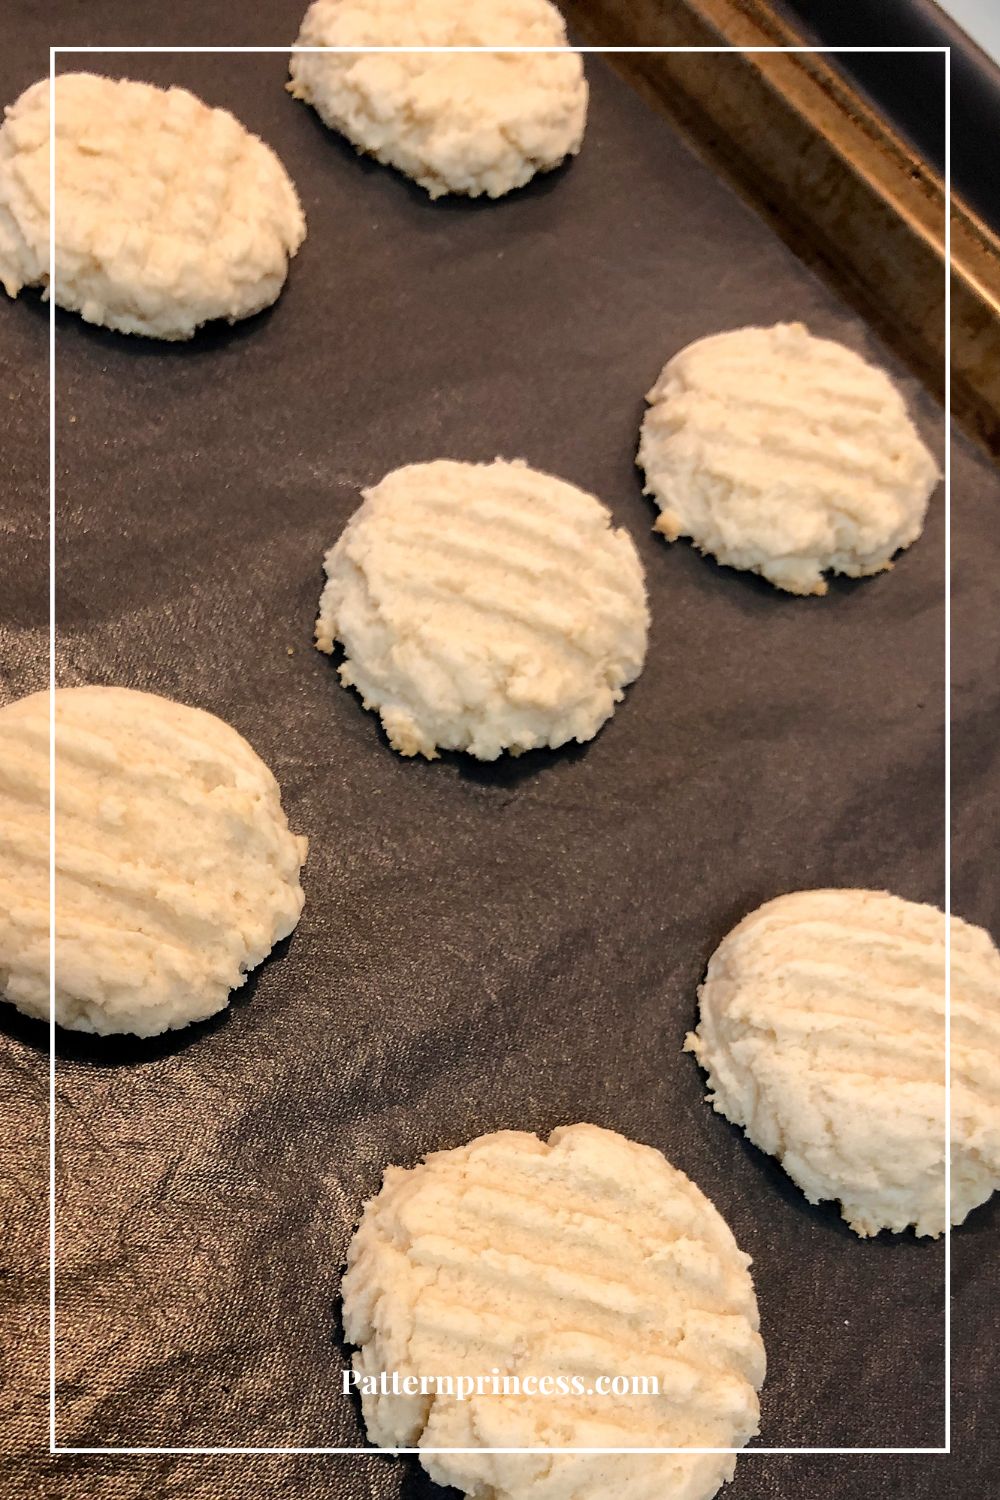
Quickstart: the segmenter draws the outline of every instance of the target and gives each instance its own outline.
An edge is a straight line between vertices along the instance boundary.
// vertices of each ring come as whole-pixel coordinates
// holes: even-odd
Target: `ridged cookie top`
[[[764,1358],[749,1264],[722,1218],[700,1191],[656,1151],[583,1123],[556,1130],[545,1143],[529,1133],[508,1131],[482,1137],[462,1148],[433,1154],[411,1171],[390,1167],[350,1246],[343,1288],[345,1336],[359,1347],[354,1370],[365,1373],[581,1376],[587,1388],[601,1375],[655,1376],[659,1395],[474,1396],[470,1397],[362,1395],[370,1438],[381,1446],[740,1446],[756,1431]],[[619,1494],[707,1496],[733,1471],[727,1456],[627,1457],[610,1462],[578,1457],[436,1454],[421,1460],[436,1481],[498,1496],[604,1496],[609,1477],[620,1481]]]
[[[56,692],[56,1018],[61,1025],[83,1031],[152,1035],[212,1015],[298,919],[304,900],[298,877],[307,842],[290,834],[274,776],[235,730],[210,714],[150,694],[115,688],[83,687]],[[5,997],[28,1015],[48,1017],[49,996],[49,695],[43,692],[0,709],[0,959]]]
[[[825,594],[824,571],[862,577],[890,567],[893,554],[919,537],[938,468],[908,417],[903,399],[885,373],[839,343],[811,336],[801,323],[765,328],[747,328],[698,340],[669,361],[648,396],[637,461],[646,473],[646,489],[662,511],[655,527],[671,541],[684,535],[725,564],[759,573],[779,588],[798,594]]]
[[[944,1230],[945,920],[941,911],[879,892],[819,889],[778,897],[747,917],[726,937],[711,959],[700,995],[700,1025],[687,1043],[708,1073],[713,1105],[764,1150],[776,1156],[811,1201],[840,1200],[844,1217],[861,1236],[915,1226],[918,1234],[937,1235]],[[956,918],[951,923],[952,1134],[952,1223],[959,1223],[1000,1184],[1000,956],[987,933]]]
[[[560,53],[502,53],[292,54],[289,87],[294,96],[312,104],[326,123],[344,133],[361,150],[409,174],[434,197],[448,192],[496,197],[526,183],[539,170],[549,170],[580,149],[586,117],[587,88],[579,55],[568,50]],[[544,0],[423,0],[316,0],[306,14],[298,40],[301,46],[495,47],[510,46],[565,48],[568,42],[560,12]]]
[[[315,637],[319,648],[330,653],[337,639],[346,647],[341,680],[358,688],[366,707],[377,709],[392,745],[403,754],[435,755],[437,747],[466,750],[481,758],[593,737],[642,667],[649,621],[641,565],[628,534],[611,526],[609,513],[594,497],[523,464],[497,461],[490,466],[441,461],[398,469],[364,494],[364,502],[326,558],[327,583],[321,599]]]
[[[274,302],[286,278],[288,259],[304,240],[305,223],[294,187],[274,153],[225,110],[211,108],[185,90],[84,74],[65,74],[56,79],[56,301],[90,321],[122,331],[172,339],[188,339],[199,325],[213,318],[239,319]],[[7,111],[0,137],[0,280],[11,297],[26,285],[48,285],[50,232],[49,83],[46,78],[28,89]]]

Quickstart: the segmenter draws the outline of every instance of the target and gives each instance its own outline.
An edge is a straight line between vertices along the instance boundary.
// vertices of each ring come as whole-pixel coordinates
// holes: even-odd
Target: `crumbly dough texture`
[[[752,327],[704,338],[688,346],[667,363],[649,394],[636,462],[645,470],[646,490],[661,510],[655,528],[671,542],[684,535],[723,564],[758,573],[782,590],[801,595],[827,593],[826,571],[859,578],[891,568],[893,555],[920,536],[929,500],[939,478],[937,466],[909,418],[903,399],[886,374],[837,342],[813,337],[801,323],[765,328]]]
[[[480,759],[592,738],[643,665],[649,616],[642,570],[632,540],[597,499],[552,476],[500,459],[489,465],[441,461],[403,467],[363,494],[365,500],[325,559],[327,577],[316,627],[316,646],[329,654],[338,639],[346,649],[340,679],[358,689],[366,708],[377,709],[390,742],[401,754],[435,757],[439,748],[468,751]]]
[[[567,50],[560,53],[396,53],[292,54],[289,91],[314,106],[325,123],[343,133],[359,150],[403,171],[435,197],[448,193],[495,198],[525,184],[536,172],[553,169],[580,149],[586,120],[587,87],[579,54]],[[546,0],[391,0],[316,0],[305,16],[297,44],[305,46],[511,46],[568,47],[560,13]]]
[[[446,1394],[361,1396],[367,1433],[378,1446],[460,1447],[583,1446],[632,1447],[740,1447],[757,1431],[765,1359],[749,1266],[722,1217],[696,1186],[657,1151],[590,1124],[558,1128],[544,1142],[528,1132],[502,1131],[435,1154],[410,1171],[390,1166],[349,1247],[343,1289],[344,1327],[357,1375],[457,1375],[582,1376],[589,1387],[598,1376],[652,1376],[659,1382],[659,1395],[474,1395],[464,1402]],[[733,1455],[522,1455],[422,1454],[421,1463],[435,1481],[490,1500],[601,1500],[612,1493],[636,1500],[707,1500],[734,1471]]]
[[[307,841],[290,833],[273,774],[233,728],[209,714],[151,694],[123,689],[90,686],[56,691],[56,1021],[68,1029],[103,1034],[126,1032],[149,1037],[213,1015],[298,919],[304,901],[299,875]],[[0,709],[0,994],[28,1016],[49,1018],[49,694],[39,693]]]
[[[944,1194],[945,918],[939,910],[875,891],[836,889],[799,892],[772,900],[740,922],[713,954],[700,994],[700,1024],[686,1042],[708,1074],[711,1103],[763,1150],[777,1157],[811,1202],[839,1200],[847,1223],[862,1237],[913,1226],[919,1235],[938,1236],[945,1228]],[[952,1223],[959,1223],[1000,1184],[1000,954],[985,931],[953,917],[951,927],[952,1079]]]
[[[305,236],[305,221],[294,187],[276,155],[227,111],[211,108],[186,90],[85,74],[65,74],[56,80],[56,302],[91,322],[124,332],[175,340],[188,339],[202,323],[221,317],[233,322],[272,304],[283,286],[289,262]],[[11,298],[26,286],[48,286],[50,246],[49,80],[31,86],[8,110],[0,135],[0,280]]]

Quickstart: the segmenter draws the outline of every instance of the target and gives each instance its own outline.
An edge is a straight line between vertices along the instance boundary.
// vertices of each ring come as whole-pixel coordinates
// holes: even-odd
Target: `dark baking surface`
[[[302,195],[310,231],[279,304],[263,316],[180,347],[131,340],[58,316],[60,680],[141,686],[213,710],[240,729],[277,773],[292,826],[311,837],[302,923],[217,1020],[152,1044],[59,1040],[58,1437],[63,1445],[354,1445],[364,1441],[355,1405],[341,1397],[337,1289],[346,1242],[384,1167],[493,1129],[592,1120],[659,1147],[715,1201],[752,1257],[769,1360],[760,1440],[768,1445],[936,1446],[943,1435],[943,1247],[904,1236],[860,1243],[830,1209],[811,1209],[780,1172],[703,1103],[703,1077],[681,1047],[707,955],[737,918],[777,892],[823,883],[888,887],[911,899],[942,900],[943,502],[935,499],[924,536],[889,575],[797,601],[655,537],[632,459],[645,391],[670,353],[708,331],[792,317],[883,360],[867,332],[597,59],[588,60],[593,105],[584,152],[571,167],[496,205],[430,201],[396,174],[360,160],[283,92],[283,56],[103,58],[101,70],[185,84],[236,113],[280,152]],[[654,612],[648,665],[613,720],[590,746],[486,767],[452,755],[433,765],[401,761],[310,641],[322,559],[367,484],[398,464],[444,455],[479,460],[516,455],[600,494],[638,542]],[[48,1457],[45,1453],[45,1032],[5,1013],[0,1084],[10,1212],[0,1290],[14,1336],[5,1351],[9,1493],[107,1500],[176,1495],[204,1500],[438,1495],[413,1460],[384,1457]],[[1000,687],[998,477],[960,437],[954,444],[955,910],[1000,933],[996,863]],[[995,1200],[954,1236],[954,1458],[744,1458],[731,1500],[879,1500],[986,1495],[991,1485],[998,1217]],[[4,443],[17,470],[4,499],[3,696],[12,699],[44,680],[45,312],[31,295],[0,309],[3,360],[23,384]],[[295,34],[299,8],[236,33],[224,7],[182,4],[144,42],[282,41]],[[44,70],[44,25],[26,6],[2,71],[7,98]],[[64,7],[66,41],[133,41],[119,6]],[[902,376],[927,439],[941,451],[940,412]]]

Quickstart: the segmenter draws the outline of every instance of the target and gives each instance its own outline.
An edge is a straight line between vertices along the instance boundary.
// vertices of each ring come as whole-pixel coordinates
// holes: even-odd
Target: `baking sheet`
[[[339,1271],[353,1226],[385,1167],[494,1129],[592,1120],[659,1147],[712,1197],[752,1258],[769,1361],[760,1440],[768,1445],[937,1446],[943,1435],[943,1247],[900,1236],[861,1244],[829,1209],[816,1209],[703,1101],[704,1078],[681,1048],[706,958],[734,920],[773,894],[811,884],[874,885],[920,900],[942,900],[943,501],[891,576],[833,585],[827,600],[794,600],[656,537],[633,457],[643,395],[667,357],[696,336],[740,324],[797,318],[877,359],[886,358],[859,323],[597,58],[588,59],[593,105],[579,161],[499,204],[439,202],[356,155],[284,94],[281,56],[105,58],[103,71],[181,83],[236,113],[280,152],[302,195],[310,233],[274,310],[181,347],[130,340],[58,316],[59,678],[140,686],[207,708],[235,724],[277,773],[292,827],[311,837],[303,921],[217,1020],[151,1044],[59,1039],[58,1437],[62,1445],[353,1445],[363,1440],[356,1405],[340,1396]],[[360,488],[402,462],[520,456],[600,495],[637,540],[654,612],[648,666],[609,725],[590,746],[483,766],[452,755],[433,765],[401,761],[310,641],[324,553],[356,505]],[[2,1284],[17,1340],[5,1444],[16,1495],[378,1496],[438,1494],[411,1460],[384,1458],[63,1458],[45,1456],[44,1030],[4,1014],[0,1042],[10,1213]],[[954,444],[955,910],[1000,933],[996,856],[1000,689],[998,477],[960,437]],[[983,1430],[994,1381],[998,1209],[994,1201],[953,1237],[957,1459],[742,1459],[731,1500],[984,1494],[994,1462]],[[17,471],[5,490],[4,699],[32,690],[44,672],[44,309],[28,297],[0,309],[4,360],[23,382],[7,436]],[[942,450],[940,412],[897,370],[929,443]],[[4,69],[10,97],[45,66],[16,51]],[[186,31],[184,6],[174,13],[173,39],[204,41],[212,6]],[[299,16],[279,5],[271,36],[293,36]]]

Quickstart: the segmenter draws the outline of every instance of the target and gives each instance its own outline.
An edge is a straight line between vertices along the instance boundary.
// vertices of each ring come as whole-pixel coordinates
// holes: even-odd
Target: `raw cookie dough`
[[[410,175],[435,198],[446,193],[498,197],[528,182],[536,172],[550,170],[580,150],[586,118],[587,92],[580,55],[569,50],[545,53],[293,53],[289,92],[313,105],[326,124],[343,133],[361,151]],[[304,17],[298,46],[567,47],[562,15],[546,0],[409,0],[316,0]]]
[[[293,931],[304,903],[299,877],[307,841],[290,833],[274,777],[240,734],[208,713],[151,694],[118,688],[89,686],[56,691],[56,1021],[68,1029],[105,1034],[126,1032],[149,1037],[215,1014],[278,940]],[[35,694],[0,709],[0,994],[29,1017],[49,1018],[49,693]]]
[[[435,1152],[411,1170],[390,1166],[349,1247],[342,1291],[345,1339],[360,1348],[352,1360],[369,1438],[380,1447],[742,1447],[757,1430],[765,1358],[749,1264],[723,1219],[697,1187],[655,1150],[588,1123],[556,1129],[545,1142],[527,1132],[501,1130],[457,1149]],[[735,1469],[734,1455],[583,1455],[422,1453],[420,1462],[435,1482],[496,1500],[602,1500],[612,1495],[638,1500],[708,1500]],[[465,1401],[441,1392],[407,1395],[364,1390],[382,1371],[407,1376],[582,1378],[582,1387],[545,1395],[473,1393]],[[608,1395],[591,1394],[599,1377],[652,1377],[659,1393]]]
[[[285,281],[289,261],[305,237],[305,222],[294,187],[276,155],[227,111],[211,108],[186,90],[85,74],[63,74],[55,83],[56,141],[56,302],[94,324],[174,341],[190,338],[201,323],[221,317],[233,322],[274,303]],[[0,136],[0,281],[12,298],[25,286],[48,286],[50,261],[49,80],[44,78],[8,107]]]
[[[632,540],[597,499],[550,475],[499,459],[490,465],[440,461],[398,468],[364,494],[364,501],[324,560],[328,580],[321,596],[315,644],[329,654],[338,639],[346,649],[340,679],[358,690],[366,708],[377,709],[390,742],[401,754],[435,757],[439,748],[468,751],[480,759],[593,737],[644,664],[648,619],[643,573]]]
[[[738,924],[715,951],[700,991],[700,1025],[686,1042],[708,1074],[711,1103],[763,1150],[777,1157],[811,1202],[840,1200],[843,1216],[861,1237],[914,1226],[919,1235],[938,1236],[945,1228],[944,1198],[945,918],[939,910],[874,891],[835,889],[798,892],[771,900]],[[985,931],[953,917],[951,925],[952,1081],[952,1223],[958,1224],[1000,1184],[1000,954]]]
[[[903,399],[886,374],[837,342],[813,337],[802,324],[782,324],[769,328],[751,327],[707,337],[689,345],[667,363],[649,394],[637,458],[646,475],[645,490],[661,509],[655,528],[671,542],[684,535],[721,563],[760,574],[780,589],[799,595],[827,593],[825,571],[861,577],[891,568],[893,555],[919,537],[939,469],[910,420]]]

